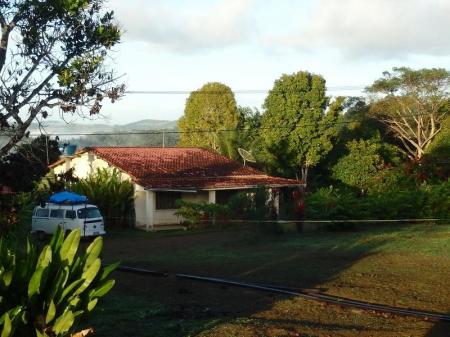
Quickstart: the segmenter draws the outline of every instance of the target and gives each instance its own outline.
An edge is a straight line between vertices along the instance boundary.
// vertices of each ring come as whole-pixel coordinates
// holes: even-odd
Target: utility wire
[[[183,131],[170,129],[166,130],[138,131],[129,131],[103,132],[84,133],[80,132],[72,133],[30,133],[30,136],[39,136],[43,134],[50,136],[103,136],[126,135],[141,135],[164,134],[178,134],[201,133],[233,132],[234,131],[263,130],[284,129],[289,129],[293,126],[273,126],[271,127],[243,128],[225,129],[215,130],[217,129],[195,129]],[[361,118],[349,120],[342,121],[338,121],[330,123],[326,123],[322,125],[335,125],[348,124],[365,121],[367,119]],[[401,115],[395,116],[401,118],[406,118],[429,115],[429,113],[422,113],[424,114]],[[318,122],[316,123],[309,123],[300,125],[303,127],[313,126],[317,126]]]
[[[160,95],[175,95],[200,94],[223,94],[226,92],[223,90],[129,90],[124,92],[127,94],[137,94]],[[240,89],[238,90],[232,90],[232,93],[237,94],[266,94],[269,92],[278,92],[282,93],[291,92],[300,92],[297,90],[283,90],[263,89]],[[365,86],[355,85],[353,86],[333,86],[325,88],[331,91],[336,91],[340,90],[347,91],[361,91],[365,89]]]

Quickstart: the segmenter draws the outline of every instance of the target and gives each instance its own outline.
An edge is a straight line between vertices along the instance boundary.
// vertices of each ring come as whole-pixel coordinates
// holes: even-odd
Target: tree
[[[372,100],[370,114],[385,124],[393,135],[401,142],[400,150],[410,158],[414,160],[420,160],[428,147],[442,129],[442,122],[449,113],[450,109],[450,72],[445,69],[427,69],[413,70],[409,68],[404,67],[400,68],[393,68],[393,72],[384,72],[383,77],[375,81],[366,91],[372,94]]]
[[[11,187],[16,191],[31,191],[35,182],[42,178],[49,170],[47,165],[57,160],[60,155],[57,140],[51,140],[46,136],[41,136],[28,143],[24,143],[17,146],[16,151],[10,153],[0,159],[0,183]]]
[[[391,145],[383,143],[379,135],[369,139],[351,140],[346,144],[347,154],[341,157],[336,164],[332,168],[332,177],[347,185],[358,188],[363,192],[368,189],[374,184],[378,173],[383,170],[388,160],[394,161],[395,152]]]
[[[205,84],[202,88],[196,91],[192,92],[187,100],[183,117],[179,120],[178,125],[180,132],[180,140],[179,144],[183,146],[193,146],[208,147],[218,151],[220,150],[219,138],[220,130],[225,130],[234,129],[238,126],[239,117],[235,99],[233,93],[229,87],[220,83],[215,82]]]
[[[443,121],[441,125],[441,131],[430,144],[426,151],[426,155],[437,160],[439,162],[441,162],[450,166],[450,113]]]
[[[261,115],[257,109],[253,109],[249,107],[244,107],[238,106],[238,122],[236,130],[232,130],[220,132],[218,136],[219,144],[219,152],[234,160],[242,160],[238,150],[240,147],[251,152],[254,153],[259,151],[258,139],[259,135],[259,130],[261,123]]]
[[[306,183],[309,169],[318,164],[333,147],[333,141],[338,133],[336,123],[342,110],[343,98],[340,97],[331,102],[330,98],[326,95],[325,81],[322,76],[301,71],[290,75],[282,75],[280,79],[276,80],[273,88],[269,93],[263,106],[265,110],[262,118],[260,135],[265,159],[269,166],[279,173],[286,173],[286,168],[282,167],[283,162],[291,172],[295,174],[300,170],[302,180]]]
[[[123,85],[115,86],[116,80],[112,70],[107,69],[106,60],[107,52],[120,40],[120,31],[115,22],[113,13],[102,10],[103,0],[0,0],[0,25],[1,29],[0,50],[0,134],[8,139],[6,143],[0,147],[0,157],[6,154],[27,134],[27,130],[33,121],[39,122],[53,112],[79,114],[83,116],[98,114],[102,106],[102,101],[106,96],[113,102],[121,95],[124,89]]]

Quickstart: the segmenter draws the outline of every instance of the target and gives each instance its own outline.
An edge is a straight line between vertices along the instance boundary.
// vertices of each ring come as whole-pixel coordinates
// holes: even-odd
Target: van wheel
[[[36,234],[37,237],[39,241],[44,241],[46,238],[46,233],[43,231],[38,231]]]

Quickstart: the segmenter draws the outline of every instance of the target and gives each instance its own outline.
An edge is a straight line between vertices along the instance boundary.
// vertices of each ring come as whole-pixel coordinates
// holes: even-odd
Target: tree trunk
[[[301,179],[305,186],[305,187],[307,186],[307,182],[309,166],[307,165],[302,165],[301,168]]]

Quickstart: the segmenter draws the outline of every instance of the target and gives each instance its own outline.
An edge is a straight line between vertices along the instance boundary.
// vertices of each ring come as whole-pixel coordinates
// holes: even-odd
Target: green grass
[[[126,295],[115,292],[103,301],[102,305],[96,312],[91,321],[93,327],[95,327],[96,335],[100,336],[124,336],[155,337],[188,336],[204,329],[211,325],[217,323],[207,318],[194,320],[183,318],[182,314],[165,306],[158,302],[149,301],[139,296],[131,295]],[[111,329],[111,322],[114,322],[115,326],[119,326],[122,333],[121,335],[117,334],[117,331]]]
[[[321,232],[278,235],[262,235],[246,230],[149,233],[134,231],[112,232],[105,240],[104,258],[108,261],[122,260],[123,264],[131,264],[168,271],[228,277],[237,279],[278,283],[302,287],[325,287],[330,294],[392,305],[446,312],[450,310],[450,297],[447,290],[450,277],[450,225],[410,225],[406,226],[367,226],[352,232]],[[389,319],[340,309],[332,306],[325,308],[316,303],[295,299],[181,281],[170,278],[157,279],[116,272],[117,286],[100,306],[100,310],[91,322],[99,336],[163,336],[174,337],[197,336],[319,336],[370,336],[383,337],[400,336],[441,337],[442,326],[431,323],[403,318]]]

